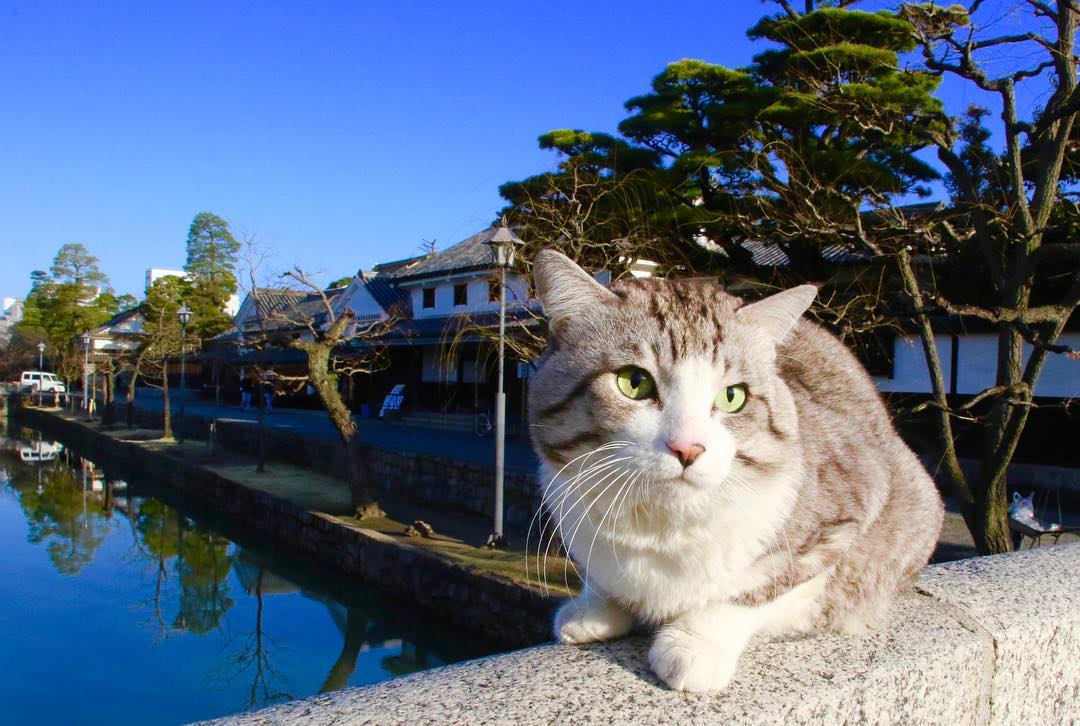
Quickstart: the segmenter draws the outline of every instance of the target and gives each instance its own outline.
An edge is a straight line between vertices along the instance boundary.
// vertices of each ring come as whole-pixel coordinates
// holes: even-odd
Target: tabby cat
[[[530,432],[541,466],[546,510],[585,581],[581,595],[560,607],[554,622],[555,637],[566,644],[618,638],[640,624],[656,628],[648,658],[653,671],[674,690],[709,691],[725,688],[749,639],[757,633],[779,635],[831,630],[857,632],[881,622],[897,592],[910,583],[929,558],[940,530],[944,508],[931,478],[896,433],[870,378],[855,357],[833,335],[802,317],[817,292],[811,285],[797,287],[748,304],[713,285],[689,280],[629,279],[604,288],[564,255],[544,249],[534,261],[535,284],[549,324],[549,344],[529,389]]]

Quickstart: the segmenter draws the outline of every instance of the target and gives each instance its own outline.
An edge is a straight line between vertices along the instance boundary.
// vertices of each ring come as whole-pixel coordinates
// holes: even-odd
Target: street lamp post
[[[89,383],[89,352],[92,338],[88,330],[81,337],[84,349],[83,393],[83,408],[89,413],[88,387]]]
[[[503,523],[504,496],[505,421],[504,362],[505,334],[505,282],[506,270],[513,265],[517,247],[525,243],[507,226],[505,216],[491,239],[487,243],[491,248],[493,264],[499,269],[499,343],[495,438],[496,446],[494,520],[493,532],[488,536],[487,545],[494,547],[506,546]]]
[[[190,323],[193,313],[184,302],[177,312],[178,318],[181,328],[180,375],[180,411],[182,417],[184,412],[186,393],[186,327]]]
[[[43,373],[43,354],[47,344],[40,340],[36,347],[39,353],[39,366],[38,368],[39,374]],[[42,389],[44,381],[43,375],[39,379],[38,393],[39,405],[41,405],[43,398],[43,394]]]

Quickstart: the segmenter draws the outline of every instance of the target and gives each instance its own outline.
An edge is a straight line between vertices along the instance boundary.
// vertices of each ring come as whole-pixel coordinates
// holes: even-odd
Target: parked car
[[[49,442],[42,441],[38,442],[31,442],[21,445],[19,451],[20,460],[26,463],[32,463],[54,461],[63,450],[63,445],[58,442]]]
[[[25,391],[32,393],[40,392],[45,393],[50,393],[55,392],[62,393],[66,392],[65,384],[53,373],[37,371],[22,371],[20,379],[20,388]]]

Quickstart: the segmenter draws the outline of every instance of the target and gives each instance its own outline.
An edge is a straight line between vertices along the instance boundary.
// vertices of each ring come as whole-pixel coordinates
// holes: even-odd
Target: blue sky
[[[60,244],[81,241],[97,256],[117,291],[141,293],[145,268],[183,266],[186,229],[197,211],[213,211],[275,250],[275,264],[325,271],[327,281],[381,261],[416,254],[422,239],[435,239],[442,249],[484,227],[502,204],[497,185],[550,168],[555,158],[535,146],[538,134],[561,126],[611,131],[624,115],[622,102],[647,90],[649,80],[671,61],[689,56],[738,67],[762,46],[746,41],[745,30],[772,7],[753,2],[478,2],[60,2],[0,2],[0,251],[0,295],[25,296],[30,270],[47,268]],[[960,107],[973,99],[969,92],[949,91],[950,102]]]

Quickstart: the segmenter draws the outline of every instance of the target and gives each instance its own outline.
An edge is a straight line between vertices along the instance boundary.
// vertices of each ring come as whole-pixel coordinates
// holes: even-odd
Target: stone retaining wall
[[[308,511],[288,501],[242,485],[162,451],[154,451],[136,442],[120,441],[74,421],[43,411],[21,408],[17,420],[43,430],[103,463],[115,462],[198,500],[200,504],[269,537],[286,551],[314,559],[345,577],[357,577],[463,628],[482,634],[488,641],[514,648],[549,640],[551,615],[558,601],[542,597],[537,590],[505,578],[444,559],[429,552],[374,531],[353,526],[327,515]]]
[[[825,635],[797,640],[754,642],[742,658],[733,683],[724,694],[690,695],[670,691],[649,673],[646,640],[637,638],[584,647],[544,646],[466,663],[240,715],[216,722],[230,726],[285,723],[312,726],[327,724],[504,723],[729,724],[1065,724],[1080,721],[1080,545],[1068,545],[927,567],[916,590],[900,600],[887,627],[864,636]]]
[[[362,447],[370,461],[373,473],[382,491],[404,500],[431,506],[447,507],[456,511],[490,517],[494,507],[493,467],[458,461],[451,458],[371,447]],[[341,478],[346,477],[347,465],[342,447],[335,441],[303,436],[294,431],[268,428],[266,432],[266,450],[268,458]],[[509,526],[525,529],[539,507],[540,497],[536,476],[507,472],[504,481],[504,520]],[[231,420],[217,422],[217,442],[225,448],[253,456],[257,454],[258,440],[256,425],[251,422]],[[205,440],[211,419],[196,416],[174,417],[173,426],[176,435],[184,439]],[[161,413],[135,409],[135,425],[155,428],[161,428]],[[117,415],[120,422],[124,417],[122,412]]]

